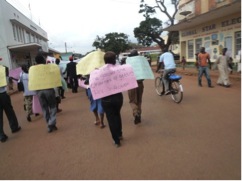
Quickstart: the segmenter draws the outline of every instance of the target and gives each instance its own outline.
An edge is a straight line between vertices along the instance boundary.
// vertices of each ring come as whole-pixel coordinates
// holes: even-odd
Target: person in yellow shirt
[[[198,80],[198,84],[201,88],[202,86],[202,76],[204,73],[207,80],[208,86],[208,87],[213,88],[213,86],[211,84],[211,80],[209,72],[209,69],[211,69],[210,55],[206,52],[205,53],[205,48],[203,47],[201,47],[200,52],[198,55],[198,64],[199,68],[197,69],[199,69]]]

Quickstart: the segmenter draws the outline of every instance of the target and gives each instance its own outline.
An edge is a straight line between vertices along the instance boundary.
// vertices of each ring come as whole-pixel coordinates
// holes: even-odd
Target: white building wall
[[[7,62],[8,58],[8,52],[6,48],[7,41],[5,28],[4,27],[4,13],[2,9],[3,9],[3,1],[0,1],[0,58],[2,58],[2,61],[0,63],[4,65],[9,67],[9,63]]]
[[[8,48],[10,46],[22,45],[32,43],[36,43],[40,45],[41,45],[42,49],[44,52],[48,52],[48,45],[47,40],[48,42],[47,33],[42,28],[37,25],[32,21],[25,16],[5,0],[0,0],[0,58],[2,58],[1,64],[8,66],[10,69],[16,67],[18,63],[14,62],[14,58]],[[18,51],[14,50],[14,54],[22,59],[25,57],[18,55]],[[33,54],[32,50],[28,51],[30,52],[23,52],[22,50],[22,54]]]

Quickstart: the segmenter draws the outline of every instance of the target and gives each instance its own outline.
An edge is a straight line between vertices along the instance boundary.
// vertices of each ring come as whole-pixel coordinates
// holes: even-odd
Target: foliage
[[[155,14],[157,9],[161,12],[168,18],[168,22],[164,22],[168,25],[174,25],[175,15],[177,14],[178,10],[178,5],[180,1],[181,0],[155,0],[156,5],[154,6],[150,6],[145,3],[145,0],[141,0],[140,9],[139,13],[143,13],[145,20],[140,23],[140,26],[135,28],[134,30],[134,34],[137,39],[139,43],[145,46],[150,46],[153,42],[157,43],[160,47],[162,49],[167,48],[172,44],[178,43],[179,39],[178,41],[179,33],[176,31],[172,31],[168,33],[168,38],[166,44],[163,38],[161,38],[161,35],[163,31],[163,22],[160,20],[156,18],[151,18],[151,15]],[[172,4],[170,8],[173,8],[174,12],[170,14],[168,11],[166,4],[168,4],[168,1],[173,3]]]
[[[127,50],[131,48],[130,43],[128,39],[128,35],[122,33],[112,32],[114,33],[109,33],[104,36],[106,37],[99,37],[98,35],[92,45],[94,48],[95,46],[97,50],[99,48],[105,51],[112,51],[116,53],[117,55],[121,53],[121,52],[125,52]]]
[[[162,32],[162,23],[159,19],[155,18],[149,18],[149,17],[145,20],[141,22],[140,21],[140,26],[134,29],[134,34],[137,39],[139,43],[145,46],[149,46],[154,42],[156,42],[162,49],[162,44],[164,44],[163,40],[160,36]]]

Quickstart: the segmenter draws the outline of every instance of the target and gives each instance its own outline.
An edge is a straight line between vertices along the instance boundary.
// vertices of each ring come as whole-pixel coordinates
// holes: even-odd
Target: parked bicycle
[[[180,84],[180,79],[183,78],[179,75],[175,74],[175,72],[170,72],[172,73],[167,74],[168,78],[169,91],[174,102],[179,103],[182,101],[183,97],[183,87],[181,83]],[[162,73],[157,77],[155,79],[155,85],[156,93],[160,96],[164,95],[165,93],[165,88],[164,84],[163,75],[164,70],[159,70],[159,73]]]

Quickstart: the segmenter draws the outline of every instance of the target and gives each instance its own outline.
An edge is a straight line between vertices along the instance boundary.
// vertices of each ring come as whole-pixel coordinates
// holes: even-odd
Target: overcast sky
[[[113,32],[124,33],[129,35],[129,41],[136,42],[133,32],[134,28],[139,26],[139,23],[145,18],[137,12],[139,11],[140,0],[6,0],[12,3],[18,4],[16,5],[22,8],[21,10],[31,18],[47,32],[49,41],[49,47],[53,48],[61,52],[65,52],[65,42],[67,43],[67,52],[72,52],[85,54],[85,53],[95,49],[92,45],[97,35],[103,37],[105,34]],[[145,0],[150,5],[154,4],[155,0]]]

